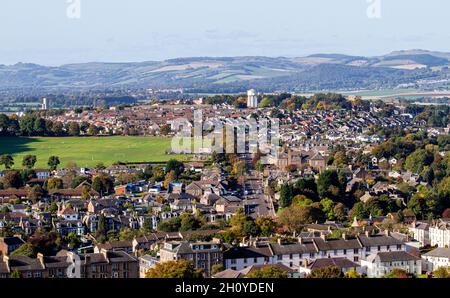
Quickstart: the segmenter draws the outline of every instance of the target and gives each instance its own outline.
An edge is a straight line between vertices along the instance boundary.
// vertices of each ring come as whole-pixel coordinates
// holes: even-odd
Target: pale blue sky
[[[67,0],[0,0],[0,64],[13,64],[20,61],[51,65],[78,62],[101,61],[141,61],[193,56],[234,56],[255,55],[278,56],[301,56],[319,52],[364,55],[380,55],[394,50],[419,48],[433,50],[450,51],[450,0],[381,0],[381,19],[371,19],[367,17],[368,0],[123,0],[81,0],[81,19],[70,19],[66,17]]]

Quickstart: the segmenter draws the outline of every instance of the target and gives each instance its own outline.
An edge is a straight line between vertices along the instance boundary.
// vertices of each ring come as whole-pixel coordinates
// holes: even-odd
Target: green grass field
[[[114,137],[79,137],[45,138],[41,137],[35,138],[0,138],[0,154],[8,153],[13,155],[15,163],[14,168],[20,168],[23,156],[29,154],[36,155],[38,160],[36,166],[38,168],[47,168],[47,162],[49,157],[53,155],[58,156],[61,162],[61,166],[65,166],[70,161],[75,162],[78,166],[85,167],[91,167],[101,162],[108,166],[118,161],[125,162],[165,162],[172,158],[181,160],[185,160],[190,157],[186,155],[166,155],[165,152],[171,148],[171,138],[143,137],[112,136]]]

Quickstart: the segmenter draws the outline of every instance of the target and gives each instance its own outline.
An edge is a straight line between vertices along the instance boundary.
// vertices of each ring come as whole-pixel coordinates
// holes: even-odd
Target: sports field
[[[22,159],[24,155],[31,154],[37,156],[37,160],[36,168],[47,168],[47,162],[49,157],[53,155],[60,157],[62,167],[66,166],[69,161],[74,161],[79,167],[91,167],[101,162],[108,166],[118,161],[125,162],[165,162],[171,158],[175,158],[181,160],[185,160],[190,157],[186,155],[169,155],[165,154],[166,150],[170,150],[171,146],[171,138],[148,137],[114,136],[112,137],[76,137],[46,138],[42,137],[32,138],[19,137],[15,138],[0,138],[0,154],[8,153],[13,154],[15,163],[14,168],[20,168],[22,163]]]

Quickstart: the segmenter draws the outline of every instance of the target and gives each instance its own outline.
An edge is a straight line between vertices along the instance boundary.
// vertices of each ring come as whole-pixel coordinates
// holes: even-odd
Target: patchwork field
[[[46,168],[48,159],[52,155],[58,156],[61,162],[61,166],[65,166],[69,161],[75,162],[78,166],[85,167],[91,167],[101,162],[108,166],[118,161],[125,162],[165,162],[173,157],[181,160],[185,160],[189,157],[185,155],[168,155],[164,153],[171,148],[171,138],[142,137],[112,136],[114,137],[79,137],[45,138],[41,137],[33,138],[0,138],[0,154],[8,153],[13,154],[16,169],[21,166],[23,156],[29,154],[36,155],[38,160],[36,167]]]

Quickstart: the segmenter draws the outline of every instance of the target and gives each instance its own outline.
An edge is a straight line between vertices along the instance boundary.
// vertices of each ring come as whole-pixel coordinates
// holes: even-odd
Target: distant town
[[[333,93],[317,93],[309,96],[287,93],[265,93],[252,89],[245,94],[227,95],[210,95],[162,100],[134,101],[83,105],[73,108],[55,107],[52,97],[40,98],[40,106],[0,114],[0,278],[383,278],[441,278],[450,276],[450,107],[446,105],[417,105],[405,100],[370,100]],[[173,141],[183,130],[198,150],[174,150]],[[196,111],[201,111],[201,144],[196,146],[196,137],[190,133],[197,128]],[[259,144],[251,143],[250,138],[264,139],[277,145],[268,152]],[[261,125],[262,118],[278,125],[276,136]],[[229,138],[221,140],[213,130],[222,127],[233,127],[223,133]],[[244,146],[244,152],[221,151],[214,148],[237,148],[240,141]],[[254,119],[257,126],[254,131],[245,125]],[[184,127],[179,126],[178,119],[186,119]],[[235,123],[245,123],[241,131]]]

